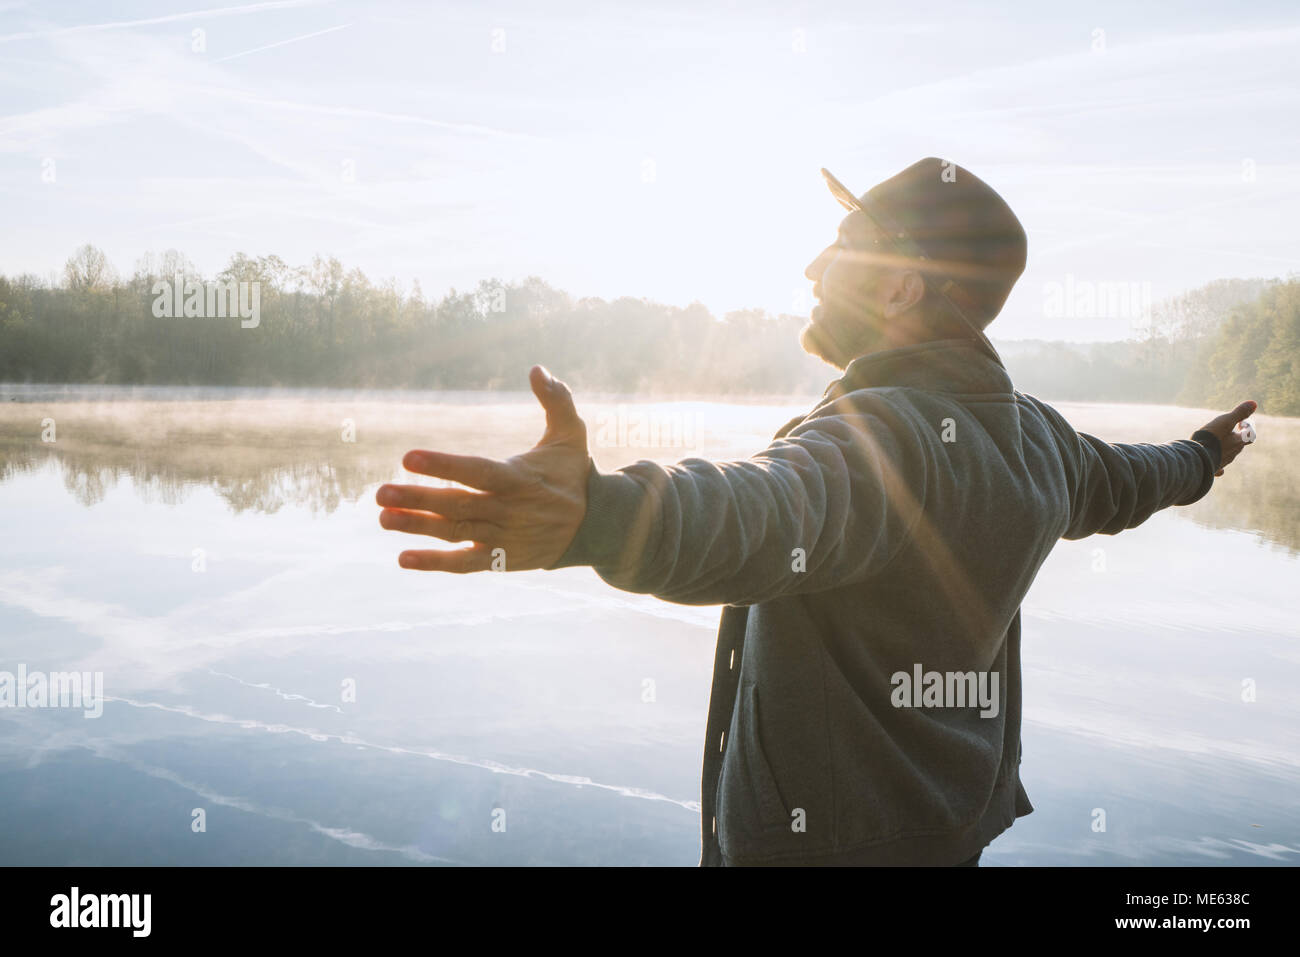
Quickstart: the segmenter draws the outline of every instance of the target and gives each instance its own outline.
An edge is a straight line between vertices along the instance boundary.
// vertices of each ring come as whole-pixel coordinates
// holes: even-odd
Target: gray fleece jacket
[[[1076,431],[1050,405],[1014,390],[1005,368],[967,339],[923,343],[864,356],[851,363],[811,412],[787,424],[768,448],[743,461],[714,462],[692,457],[667,468],[644,460],[607,475],[591,467],[587,516],[558,566],[589,565],[612,586],[678,603],[723,605],[702,763],[702,864],[955,864],[970,857],[1032,808],[1019,779],[1021,709],[1020,604],[1055,542],[1136,527],[1161,508],[1193,503],[1208,492],[1219,463],[1218,442],[1204,431],[1168,444],[1112,444]]]

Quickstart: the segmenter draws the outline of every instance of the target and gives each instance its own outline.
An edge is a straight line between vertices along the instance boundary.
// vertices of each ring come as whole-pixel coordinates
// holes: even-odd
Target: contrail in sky
[[[314,5],[331,0],[270,0],[266,2],[230,7],[205,9],[136,20],[71,26],[42,31],[31,31],[0,36],[0,42],[44,38],[76,33],[121,29],[172,22],[203,17],[211,18],[260,12],[275,9]]]
[[[330,33],[350,27],[351,23],[345,24],[260,46],[213,60],[214,64],[247,55]]]

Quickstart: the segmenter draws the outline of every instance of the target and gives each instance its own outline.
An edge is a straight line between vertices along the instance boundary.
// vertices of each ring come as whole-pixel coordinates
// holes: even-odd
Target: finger
[[[404,455],[403,464],[408,471],[440,478],[448,479],[470,487],[493,492],[506,492],[522,484],[512,467],[506,463],[486,458],[423,450],[413,450]]]
[[[1228,431],[1255,412],[1258,404],[1253,400],[1246,400],[1229,412],[1219,416],[1214,420],[1214,424],[1222,431]]]
[[[547,424],[543,442],[558,440],[580,434],[585,434],[585,426],[576,410],[571,391],[564,383],[555,378],[541,365],[532,367],[529,375],[530,385],[534,394],[545,411]]]
[[[427,486],[386,484],[377,489],[376,503],[384,507],[432,512],[454,520],[480,520],[499,524],[505,517],[505,506],[496,495],[460,489],[431,488]]]
[[[500,527],[487,522],[453,519],[423,511],[413,511],[387,508],[380,512],[380,525],[386,529],[415,534],[421,534],[453,542],[471,541],[487,544],[499,544],[504,533]]]
[[[427,571],[440,571],[460,574],[488,570],[493,560],[491,547],[479,544],[464,549],[403,551],[399,556],[399,565],[405,568]]]

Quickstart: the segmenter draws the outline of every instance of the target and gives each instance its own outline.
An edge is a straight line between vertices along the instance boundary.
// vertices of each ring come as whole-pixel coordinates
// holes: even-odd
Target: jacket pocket
[[[781,845],[781,836],[789,834],[791,820],[761,742],[757,690],[752,685],[742,690],[731,729],[732,737],[725,750],[716,803],[721,848],[731,857],[744,857],[768,853]]]
[[[754,776],[754,786],[764,811],[765,821],[787,829],[790,823],[790,811],[784,799],[774,771],[769,761],[762,740],[759,700],[757,686],[751,686],[748,693],[749,705],[748,713],[749,723],[744,739]]]

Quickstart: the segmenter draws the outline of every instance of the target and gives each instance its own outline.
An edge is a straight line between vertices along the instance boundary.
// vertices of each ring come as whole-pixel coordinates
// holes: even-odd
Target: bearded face
[[[810,322],[801,332],[801,344],[805,350],[842,370],[855,358],[878,350],[887,344],[885,305],[882,301],[884,280],[894,259],[875,226],[861,212],[852,212],[841,222],[835,243],[827,247],[805,270],[806,277],[814,282],[813,293],[816,303],[810,315]]]

